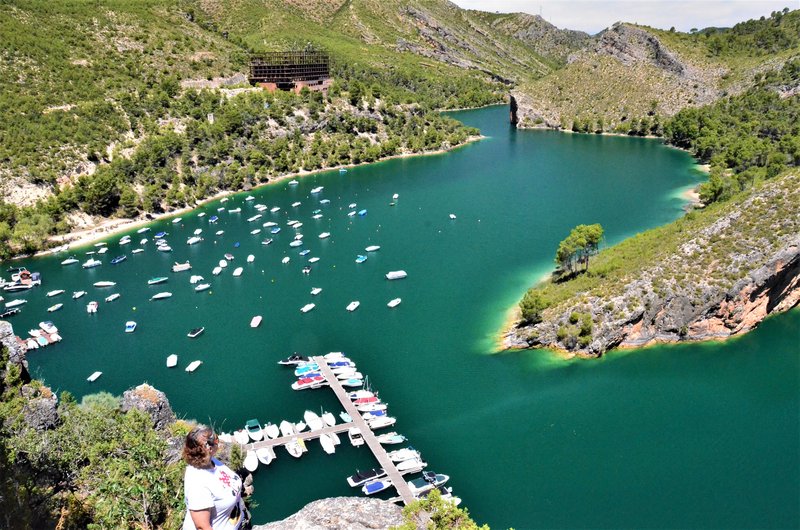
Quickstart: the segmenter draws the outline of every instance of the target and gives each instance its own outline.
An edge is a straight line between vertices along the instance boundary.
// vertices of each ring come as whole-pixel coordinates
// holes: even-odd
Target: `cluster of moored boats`
[[[42,348],[61,341],[62,339],[58,332],[58,328],[50,321],[43,321],[38,324],[38,328],[31,329],[28,333],[30,337],[24,338],[15,335],[14,338],[18,345],[25,350],[29,350]]]

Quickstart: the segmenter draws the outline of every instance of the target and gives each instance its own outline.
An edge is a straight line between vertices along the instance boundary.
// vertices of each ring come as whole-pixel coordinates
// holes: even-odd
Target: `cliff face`
[[[504,346],[509,348],[548,347],[595,357],[614,347],[641,346],[656,342],[719,339],[747,332],[757,326],[766,316],[792,309],[800,304],[800,177],[790,175],[766,186],[746,199],[730,205],[720,217],[698,232],[687,235],[677,242],[664,241],[665,252],[646,267],[602,293],[598,289],[578,294],[567,302],[546,310],[542,323],[508,330],[503,337]],[[580,345],[576,334],[569,334],[570,316],[575,313],[591,315],[592,326],[591,341],[584,346]],[[674,243],[676,251],[667,251]]]
[[[354,497],[339,497],[314,501],[295,514],[281,521],[253,527],[253,530],[351,530],[386,529],[401,525],[403,521],[401,508],[393,503],[377,499]]]

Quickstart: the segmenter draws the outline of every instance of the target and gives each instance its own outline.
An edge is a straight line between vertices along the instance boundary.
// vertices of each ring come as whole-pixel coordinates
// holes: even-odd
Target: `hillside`
[[[544,126],[586,132],[605,131],[638,134],[660,134],[663,121],[683,108],[707,105],[727,95],[739,94],[754,84],[764,72],[779,70],[786,61],[800,54],[800,12],[784,10],[765,20],[743,22],[730,29],[716,29],[690,34],[619,23],[600,34],[595,42],[570,57],[566,67],[538,80],[521,84],[513,93],[519,104],[520,127]]]

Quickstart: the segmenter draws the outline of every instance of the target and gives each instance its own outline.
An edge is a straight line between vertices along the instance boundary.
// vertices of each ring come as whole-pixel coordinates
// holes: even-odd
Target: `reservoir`
[[[704,178],[688,155],[653,140],[510,129],[505,106],[452,114],[480,130],[486,138],[445,154],[405,158],[299,178],[295,186],[287,180],[230,198],[205,204],[173,224],[169,218],[153,222],[148,233],[129,232],[133,243],[119,246],[120,233],[110,238],[100,267],[60,266],[66,254],[27,260],[22,264],[42,273],[43,287],[5,298],[28,298],[22,312],[10,320],[19,336],[42,320],[54,320],[64,342],[28,354],[31,371],[58,391],[67,390],[79,396],[105,390],[117,395],[145,381],[166,393],[177,416],[213,424],[219,432],[240,429],[248,419],[301,421],[305,409],[341,411],[330,390],[292,391],[292,371],[275,363],[293,352],[311,356],[341,350],[357,362],[398,422],[392,429],[404,434],[434,471],[450,475],[449,484],[477,521],[495,528],[677,528],[796,528],[800,514],[800,412],[799,311],[772,318],[750,335],[723,343],[655,347],[609,354],[596,361],[564,361],[547,352],[497,352],[495,338],[509,310],[529,286],[551,270],[557,245],[578,224],[602,223],[608,245],[682,216],[683,192]],[[329,456],[314,441],[299,461],[280,449],[276,462],[255,472],[255,523],[282,519],[317,498],[361,494],[344,480],[356,470],[375,467],[369,452],[343,443]],[[153,236],[163,230],[173,252],[156,252]],[[188,281],[191,274],[202,275],[211,288],[198,293]],[[227,252],[234,258],[218,277],[210,273]],[[281,209],[252,221],[257,203]],[[171,273],[172,263],[190,260],[192,271]],[[408,278],[387,282],[385,273],[405,269]],[[94,246],[71,250],[83,263]],[[100,302],[96,315],[85,312],[90,299]],[[165,368],[170,354],[179,356],[177,368]],[[288,246],[298,232],[304,234],[301,247]],[[183,370],[193,360],[203,361],[194,373]],[[151,302],[151,295],[169,291],[172,297]],[[94,288],[96,281],[116,281],[112,288]],[[199,326],[206,332],[192,340],[186,334]],[[148,286],[149,278],[167,276],[166,283]],[[264,222],[274,222],[282,231],[271,235]],[[69,297],[77,289],[90,292],[78,301]],[[65,305],[58,313],[45,312],[56,301]],[[185,244],[198,228],[203,241]],[[46,298],[46,291],[66,289],[58,298]],[[259,328],[248,326],[255,315],[264,316]],[[123,332],[129,320],[138,322],[134,333]],[[92,384],[85,379],[96,370],[104,373]],[[122,296],[108,304],[103,299],[116,291]],[[128,259],[112,266],[111,259],[124,253]],[[287,226],[289,219],[304,223],[298,230]],[[299,309],[312,301],[316,308],[304,314]],[[145,236],[144,252],[131,254]],[[361,303],[355,312],[345,309],[353,300]],[[386,306],[395,297],[403,300],[396,308]]]

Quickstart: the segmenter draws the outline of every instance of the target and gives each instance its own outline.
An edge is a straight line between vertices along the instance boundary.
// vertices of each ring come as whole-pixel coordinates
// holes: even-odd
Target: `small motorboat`
[[[451,213],[449,215],[449,219],[454,220],[457,218],[455,214]]]
[[[357,447],[363,445],[365,441],[361,432],[359,428],[355,427],[351,427],[348,431],[348,437],[352,446]]]
[[[241,429],[234,432],[232,436],[236,442],[242,445],[249,443],[250,439],[246,429]]]
[[[360,390],[348,393],[348,398],[354,401],[361,399],[370,398],[376,397],[372,391],[364,390]]]
[[[154,295],[150,298],[151,301],[155,300],[159,300],[168,298],[172,296],[172,292],[161,292]]]
[[[365,251],[370,252],[374,252],[380,250],[381,247],[378,245],[373,245],[365,248]]]
[[[95,301],[90,301],[86,308],[88,314],[89,313],[96,313],[98,309],[99,304]]]
[[[270,209],[271,214],[272,213],[277,213],[281,208],[276,206]]]
[[[138,234],[144,233],[150,230],[150,227],[144,227],[139,229],[138,228],[137,233],[140,233]]]
[[[319,261],[321,259],[318,257],[311,257],[313,258],[309,258],[308,262],[311,263],[315,263]]]
[[[238,208],[230,209],[227,211],[230,213],[240,213],[241,211],[241,207],[236,207]]]
[[[279,432],[282,437],[287,437],[296,434],[294,424],[286,420],[282,420],[279,426]]]
[[[331,454],[335,453],[335,444],[331,437],[327,434],[322,434],[319,438],[320,443],[322,447],[326,454]]]
[[[122,255],[114,258],[109,262],[113,265],[114,265],[126,260],[127,258],[127,256],[126,255]]]
[[[350,203],[348,206],[349,209],[355,209],[357,207],[357,203]]]
[[[376,436],[377,440],[382,444],[397,444],[402,443],[406,441],[406,437],[402,435],[395,432],[390,432]]]
[[[171,368],[176,366],[178,362],[178,355],[176,354],[172,354],[167,357],[166,364],[167,368]]]
[[[222,267],[217,266],[212,269],[212,275],[218,276],[217,275],[221,274],[222,270]]]
[[[320,204],[329,204],[331,201],[328,199],[322,199],[321,201],[320,199]]]
[[[272,238],[268,238],[263,240],[262,240],[261,244],[266,246],[267,245],[271,244],[273,241],[273,239]]]
[[[391,271],[386,274],[386,279],[391,280],[402,279],[407,277],[407,275],[406,271],[402,270],[397,270],[399,271]]]
[[[296,180],[291,180],[288,184],[288,185],[293,186],[295,186],[299,184],[300,183]]]
[[[324,216],[320,213],[317,213],[312,216],[312,218],[316,220],[316,219],[320,219]]]
[[[367,215],[367,209],[363,209],[358,211],[358,215],[362,217]]]
[[[194,285],[202,281],[203,281],[204,278],[202,276],[198,275],[192,275],[190,278],[190,284]]]
[[[178,224],[180,223],[182,219],[181,217],[178,217],[172,220],[172,224]]]
[[[291,257],[287,256],[283,258],[281,262],[284,264],[288,264],[290,262],[290,258]]]
[[[104,254],[109,251],[107,247],[102,247],[104,248],[100,248],[97,252],[99,254]]]
[[[244,461],[244,466],[246,470],[250,472],[254,472],[258,467],[259,462],[255,450],[250,449],[246,453]]]
[[[339,416],[344,423],[352,423],[352,417],[346,412],[343,411],[339,413]]]
[[[311,290],[310,294],[314,296],[315,296],[322,292],[322,288],[315,287]]]
[[[314,412],[307,409],[304,413],[304,420],[307,425],[311,431],[321,430],[324,426],[324,423],[321,417]]]
[[[148,285],[155,285],[163,283],[167,281],[168,281],[168,277],[154,277],[147,281]]]
[[[305,256],[311,252],[310,249],[304,249],[297,254],[300,256]]]
[[[245,201],[249,202],[255,200],[255,198],[253,196],[249,195],[245,198]]]
[[[329,237],[330,237],[331,234],[328,232],[321,232],[318,237],[321,239],[325,239]]]
[[[396,418],[385,416],[378,416],[368,420],[367,423],[370,428],[374,430],[387,427],[396,424]]]
[[[137,327],[137,323],[134,321],[127,321],[125,325],[125,330],[124,328],[125,333],[133,333]]]
[[[225,253],[224,256],[225,260],[230,261],[234,260],[234,258],[233,254],[229,253]]]
[[[358,301],[352,301],[346,306],[346,310],[350,312],[354,311],[360,306],[360,302]]]
[[[121,296],[120,293],[113,293],[105,298],[105,302],[111,302],[118,299]]]
[[[263,440],[264,434],[262,427],[257,419],[251,419],[246,422],[245,429],[247,430],[249,438],[254,441],[258,441]]]
[[[187,335],[190,338],[195,338],[202,334],[203,333],[205,328],[203,327],[199,327],[191,330]]]
[[[297,433],[299,433],[305,430],[307,426],[306,422],[300,421],[295,424],[295,429]]]
[[[247,256],[247,263],[253,263],[255,259],[255,256],[251,254]]]
[[[252,222],[257,220],[261,218],[262,216],[262,214],[257,214],[247,219],[247,222]]]
[[[239,277],[242,275],[243,271],[243,267],[239,267],[235,268],[232,274],[235,277]]]
[[[272,448],[266,447],[262,447],[255,450],[256,455],[259,461],[260,462],[265,465],[269,465],[273,461],[276,456]]]
[[[295,354],[293,354],[285,359],[278,361],[278,364],[285,365],[296,365],[310,361],[308,357]]]
[[[250,327],[253,328],[257,328],[260,324],[262,321],[262,316],[260,315],[256,315],[251,319],[250,323]]]
[[[161,231],[157,233],[156,233],[154,237],[156,239],[160,239],[164,238],[167,234],[165,231]]]
[[[61,262],[61,265],[68,265],[73,264],[78,262],[79,260],[73,256],[66,259]]]
[[[399,194],[395,193],[396,194],[393,194],[392,198],[393,200],[397,200],[399,198]]]
[[[302,273],[305,274],[310,274],[310,273],[312,270],[313,269],[309,266],[305,266],[304,268],[303,266]]]
[[[365,262],[368,258],[366,255],[358,255],[356,259],[355,258],[355,262],[360,264],[361,263]]]
[[[257,228],[250,231],[251,235],[256,235],[260,233],[261,231],[261,229],[259,228]]]
[[[306,313],[314,309],[315,308],[315,304],[314,303],[310,303],[305,305],[300,309],[302,313]]]
[[[320,375],[314,375],[316,376],[304,377],[299,379],[291,385],[293,390],[297,390],[312,389],[319,388],[328,384],[324,377]]]
[[[93,268],[102,265],[102,261],[92,258],[90,258],[90,259],[83,263],[82,266],[84,268]]]
[[[324,412],[321,416],[322,419],[326,426],[335,426],[336,422],[335,416],[332,413],[328,412]]]
[[[132,254],[137,254],[145,251],[141,248],[137,248],[132,250]]]
[[[323,186],[319,186],[317,187],[316,187],[311,190],[310,191],[311,194],[317,194],[321,192],[324,188]]]
[[[297,202],[293,202],[291,206],[297,208],[295,207],[299,207],[301,204],[301,202],[299,201],[295,201]]]
[[[402,302],[401,298],[395,298],[388,302],[387,305],[389,308],[393,308],[397,306]]]
[[[57,290],[53,290],[46,293],[47,298],[48,297],[52,297],[57,296],[64,293],[66,291],[63,289],[59,289]]]
[[[422,471],[429,464],[418,457],[414,457],[409,459],[402,461],[396,464],[397,470],[403,475],[414,473]]]
[[[294,438],[285,444],[285,447],[291,456],[297,458],[301,457],[303,453],[306,449],[305,444],[303,440],[298,438]]]
[[[450,479],[448,475],[433,473],[435,472],[425,471],[422,477],[407,482],[409,488],[415,496],[425,491],[430,490],[447,482]]]
[[[391,480],[386,478],[380,479],[374,481],[368,482],[362,486],[362,492],[366,495],[371,495],[377,493],[386,489],[392,486]]]
[[[172,267],[172,272],[180,272],[189,270],[192,268],[190,263],[191,262],[187,261],[183,263],[180,263],[176,262]]]
[[[92,382],[96,381],[102,374],[104,372],[98,371],[94,371],[87,379],[87,381]]]
[[[116,285],[116,282],[108,281],[98,281],[93,284],[95,288],[96,287],[99,288],[112,287]]]
[[[302,245],[303,243],[301,239],[297,239],[290,242],[289,246],[292,247],[297,247]]]
[[[188,372],[194,372],[202,363],[202,361],[198,360],[194,360],[196,361],[192,361],[186,368],[185,371]]]
[[[198,243],[202,241],[201,237],[195,235],[187,239],[186,243],[188,244],[186,245],[193,245]]]
[[[47,311],[50,312],[54,312],[59,310],[63,307],[63,303],[59,303],[57,304],[56,304],[47,308]]]
[[[264,426],[264,430],[265,434],[268,438],[273,439],[277,438],[280,434],[279,427],[271,422]]]
[[[416,450],[409,446],[409,447],[404,448],[389,452],[388,455],[390,459],[394,462],[400,462],[408,460],[414,458],[420,458],[420,452]]]
[[[209,218],[209,223],[216,223],[219,219],[220,218],[216,215],[214,215]]]

